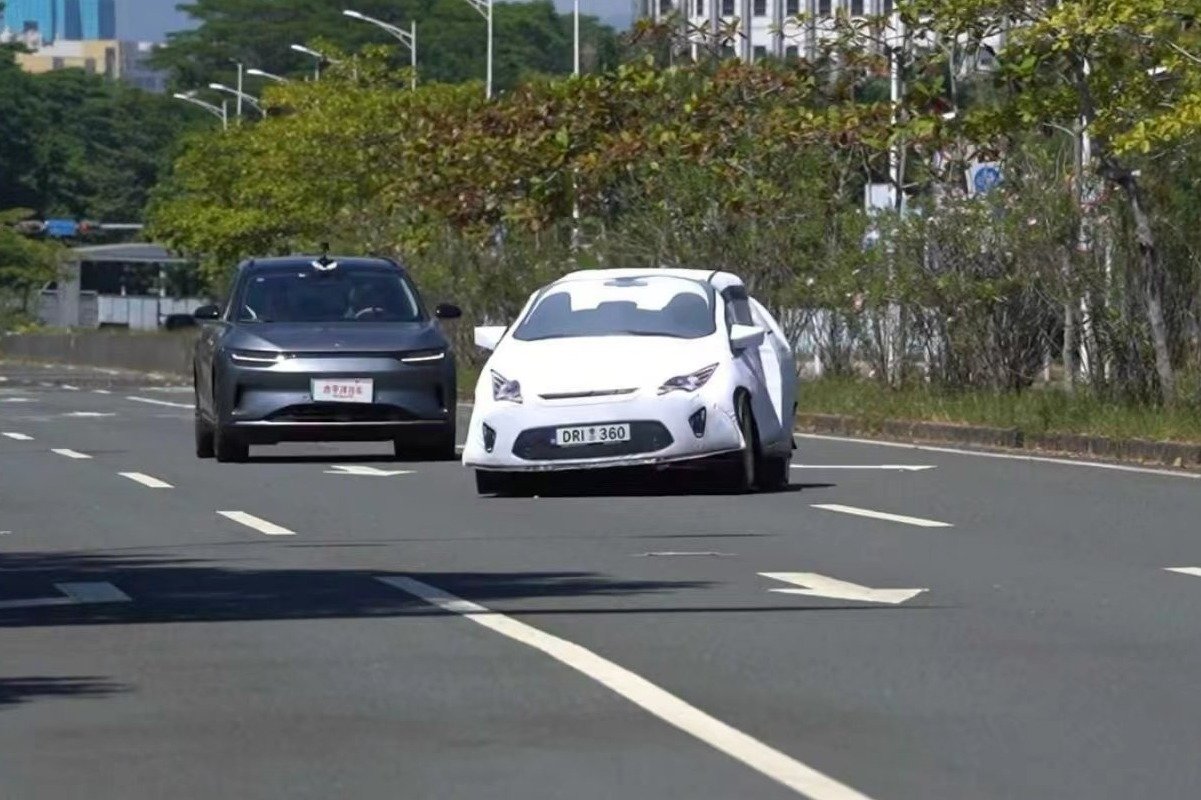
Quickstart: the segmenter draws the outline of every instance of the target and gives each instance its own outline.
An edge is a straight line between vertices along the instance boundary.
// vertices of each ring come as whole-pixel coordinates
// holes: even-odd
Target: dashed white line
[[[814,504],[814,508],[852,515],[906,524],[920,527],[937,528],[952,527],[951,524],[932,520],[883,512],[837,504]]]
[[[154,405],[192,410],[195,406],[192,404],[176,403],[149,398],[134,396],[128,396],[124,399],[131,401]]]
[[[172,485],[152,476],[136,472],[120,472],[119,475],[149,488],[174,488]]]
[[[79,391],[79,387],[73,385],[67,384],[63,384],[60,388],[64,390],[71,391]]]
[[[296,535],[293,531],[242,511],[218,511],[217,513],[233,521],[253,529],[266,535]]]
[[[112,391],[104,389],[97,389],[93,390],[93,394],[106,395],[110,395]]]
[[[590,678],[662,720],[767,777],[812,800],[870,800],[867,796],[702,711],[631,671],[577,644],[550,634],[430,585],[406,577],[378,577],[380,581],[446,611],[461,615],[474,623],[541,652]]]
[[[76,418],[100,418],[115,417],[116,413],[106,412],[82,411],[77,411],[64,414],[65,417]]]
[[[33,441],[33,437],[19,432],[2,432],[0,435],[16,441]]]
[[[80,460],[91,459],[91,456],[71,449],[61,448],[57,448],[50,451],[54,453],[68,458]]]

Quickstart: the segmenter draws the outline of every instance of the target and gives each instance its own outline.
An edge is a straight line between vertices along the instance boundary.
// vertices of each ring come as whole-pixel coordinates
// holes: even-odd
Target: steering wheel
[[[355,319],[359,319],[367,315],[382,315],[386,313],[385,309],[381,307],[365,307],[354,314]]]

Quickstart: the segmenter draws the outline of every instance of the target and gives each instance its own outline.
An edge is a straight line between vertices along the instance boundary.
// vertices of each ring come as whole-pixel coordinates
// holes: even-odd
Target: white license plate
[[[566,447],[593,444],[606,444],[630,441],[630,426],[626,424],[611,424],[605,425],[566,427],[556,429],[554,442],[557,446]]]
[[[373,379],[349,378],[347,379],[312,379],[311,384],[311,392],[313,400],[317,402],[332,402],[373,403]]]

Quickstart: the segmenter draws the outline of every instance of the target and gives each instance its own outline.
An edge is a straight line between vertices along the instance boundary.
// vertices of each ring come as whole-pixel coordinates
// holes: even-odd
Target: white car
[[[667,269],[622,269],[573,272],[532,294],[514,325],[475,328],[475,344],[493,352],[480,375],[462,459],[464,466],[474,468],[480,494],[529,491],[529,473],[647,465],[668,466],[687,462],[720,470],[728,487],[737,491],[780,488],[788,482],[797,379],[792,352],[779,325],[734,274],[718,271]]]

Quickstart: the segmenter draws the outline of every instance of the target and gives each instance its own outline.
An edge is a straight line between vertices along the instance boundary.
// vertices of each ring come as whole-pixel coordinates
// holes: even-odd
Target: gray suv
[[[391,260],[372,258],[338,258],[325,255],[254,259],[240,264],[226,306],[203,306],[194,313],[202,327],[194,353],[196,455],[224,462],[246,460],[251,444],[274,444],[285,441],[393,441],[396,456],[451,460],[455,456],[456,377],[454,356],[437,320],[458,318],[462,312],[452,304],[439,305],[430,316],[406,270]]]

